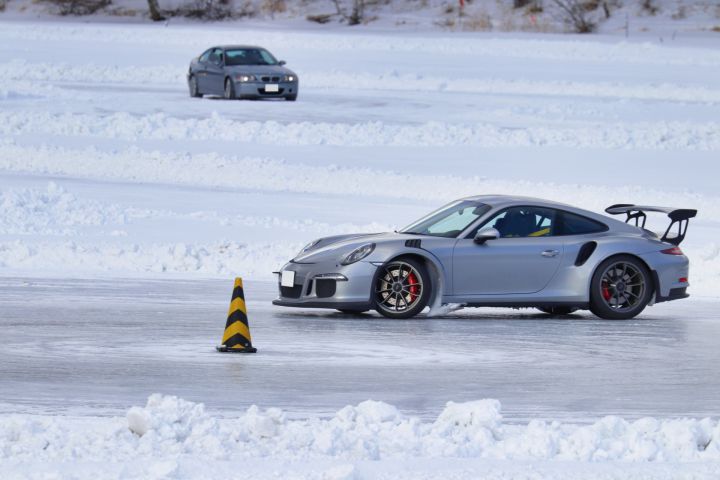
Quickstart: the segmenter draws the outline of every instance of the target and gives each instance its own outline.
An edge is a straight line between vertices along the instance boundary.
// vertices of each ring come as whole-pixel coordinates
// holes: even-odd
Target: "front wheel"
[[[403,319],[413,317],[422,311],[428,304],[431,292],[431,283],[430,276],[425,266],[419,261],[412,259],[394,260],[378,268],[373,285],[373,296],[376,310],[385,317],[396,319]]]
[[[592,279],[590,297],[590,311],[600,318],[620,320],[632,318],[641,313],[649,302],[653,293],[653,288],[650,273],[646,266],[637,258],[627,255],[619,255],[606,260],[597,267]]]
[[[236,99],[236,96],[233,82],[230,79],[226,79],[225,83],[224,94],[224,98],[228,100],[232,100]]]
[[[197,80],[197,79],[194,75],[189,78],[189,79],[188,83],[190,96],[193,98],[198,98],[202,97],[202,95],[199,90]]]

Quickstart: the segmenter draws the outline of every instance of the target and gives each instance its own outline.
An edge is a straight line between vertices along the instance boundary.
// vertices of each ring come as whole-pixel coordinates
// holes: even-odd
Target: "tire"
[[[224,94],[223,97],[227,100],[233,100],[237,99],[235,92],[234,86],[233,82],[229,79],[226,79],[225,82]]]
[[[427,305],[431,296],[432,284],[429,272],[422,262],[414,259],[397,259],[379,267],[374,277],[372,288],[373,301],[376,311],[387,318],[400,319],[410,318],[421,312]]]
[[[200,98],[203,96],[202,95],[199,90],[196,77],[194,75],[189,77],[188,83],[190,96],[193,98]]]
[[[286,101],[293,101],[293,102],[297,100],[297,94],[293,94],[295,95],[290,95],[285,97]]]
[[[643,311],[649,302],[654,291],[651,274],[643,262],[631,255],[618,255],[607,259],[600,264],[595,271],[591,282],[590,301],[590,310],[597,316],[604,319],[621,320],[633,318]]]
[[[343,314],[350,315],[357,315],[362,314],[370,310],[368,309],[359,310],[345,309],[337,309],[337,311]]]
[[[547,314],[554,315],[558,315],[560,316],[565,315],[569,315],[578,310],[579,309],[575,307],[563,306],[556,306],[554,307],[538,307],[538,311],[539,310]]]

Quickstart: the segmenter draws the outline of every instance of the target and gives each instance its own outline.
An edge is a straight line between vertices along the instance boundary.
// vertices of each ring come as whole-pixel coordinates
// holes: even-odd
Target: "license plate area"
[[[275,93],[279,92],[279,85],[277,84],[266,84],[265,87],[265,91],[269,93]]]
[[[282,287],[292,287],[294,286],[295,278],[295,271],[286,270],[281,272],[281,282],[280,282]]]

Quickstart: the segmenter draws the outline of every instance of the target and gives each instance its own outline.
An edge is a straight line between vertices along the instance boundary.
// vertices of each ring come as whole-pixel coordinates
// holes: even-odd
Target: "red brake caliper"
[[[601,285],[602,290],[602,294],[605,300],[608,301],[611,299],[611,294],[610,292],[606,281],[603,281]]]
[[[415,276],[413,272],[410,272],[408,276],[408,282],[410,286],[408,290],[409,290],[410,294],[410,303],[413,303],[417,297],[418,291],[419,290],[417,277]]]

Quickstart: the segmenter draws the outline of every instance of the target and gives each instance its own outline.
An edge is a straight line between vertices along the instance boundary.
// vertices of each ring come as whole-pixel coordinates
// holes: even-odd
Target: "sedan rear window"
[[[225,62],[227,66],[240,65],[276,65],[278,62],[269,52],[263,49],[231,49],[225,51]]]

